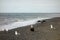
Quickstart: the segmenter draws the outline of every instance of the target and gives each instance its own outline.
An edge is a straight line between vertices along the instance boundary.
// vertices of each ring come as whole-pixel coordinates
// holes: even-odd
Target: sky
[[[0,0],[0,13],[60,13],[60,0]]]

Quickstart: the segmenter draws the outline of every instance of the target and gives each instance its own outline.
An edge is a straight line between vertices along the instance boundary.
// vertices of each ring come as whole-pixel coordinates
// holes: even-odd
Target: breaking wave
[[[10,21],[11,22],[13,23],[9,23],[4,25],[3,24],[0,28],[0,31],[9,30],[20,27],[24,27],[24,26],[36,24],[37,21],[40,20],[49,19],[51,18],[41,18],[37,17],[39,18],[35,18],[31,19],[33,18],[30,19],[30,18],[26,20],[20,19],[15,18],[14,20],[9,19]],[[8,21],[7,19],[4,20]],[[15,22],[13,22],[13,21],[14,21]]]

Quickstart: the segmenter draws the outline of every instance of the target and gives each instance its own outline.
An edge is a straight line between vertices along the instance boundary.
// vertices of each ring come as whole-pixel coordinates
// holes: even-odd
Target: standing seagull
[[[33,25],[31,25],[31,29],[29,30],[34,31],[34,29]]]
[[[52,24],[50,25],[52,30],[53,27],[54,28]]]
[[[5,30],[8,31],[8,29]]]
[[[20,35],[20,33],[19,33],[16,31],[15,30],[15,35]]]
[[[16,36],[18,34],[16,30],[15,33]]]

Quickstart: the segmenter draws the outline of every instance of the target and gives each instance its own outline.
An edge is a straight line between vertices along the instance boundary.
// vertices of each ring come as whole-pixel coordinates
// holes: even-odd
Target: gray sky
[[[0,13],[60,13],[60,0],[0,0]]]

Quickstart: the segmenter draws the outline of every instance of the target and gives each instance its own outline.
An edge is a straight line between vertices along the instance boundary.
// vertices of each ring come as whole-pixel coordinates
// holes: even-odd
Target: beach
[[[60,40],[60,17],[55,17],[57,18],[47,19],[46,22],[42,23],[38,23],[33,25],[34,27],[34,31],[29,30],[31,29],[31,26],[30,25],[23,27],[16,28],[8,31],[1,31],[0,34],[0,40]],[[15,35],[15,31],[17,31],[17,32],[21,34],[19,35]],[[50,27],[50,25],[53,25],[53,28]]]

